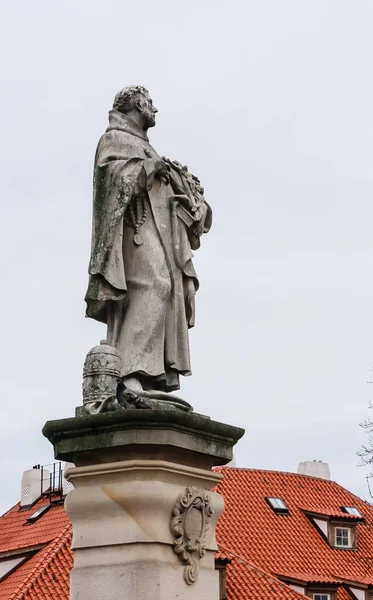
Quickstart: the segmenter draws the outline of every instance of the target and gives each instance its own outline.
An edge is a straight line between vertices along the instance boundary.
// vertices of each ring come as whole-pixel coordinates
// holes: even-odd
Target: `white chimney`
[[[328,464],[320,460],[315,460],[309,461],[300,462],[298,468],[298,473],[304,475],[321,478],[323,479],[330,480],[330,469]]]
[[[47,491],[50,485],[49,471],[41,468],[39,464],[31,469],[24,472],[22,477],[21,490],[21,507],[30,506],[41,497],[43,492]]]

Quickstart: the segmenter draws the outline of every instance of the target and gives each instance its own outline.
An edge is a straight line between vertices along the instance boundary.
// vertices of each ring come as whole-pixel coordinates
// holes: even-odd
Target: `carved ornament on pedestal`
[[[173,510],[173,515],[171,525],[172,532],[176,539],[174,543],[174,551],[186,565],[184,572],[184,578],[187,584],[191,585],[197,580],[199,572],[199,562],[205,553],[206,540],[210,524],[210,521],[215,509],[212,508],[210,497],[206,491],[192,487],[187,487],[185,495],[181,495],[178,499]]]

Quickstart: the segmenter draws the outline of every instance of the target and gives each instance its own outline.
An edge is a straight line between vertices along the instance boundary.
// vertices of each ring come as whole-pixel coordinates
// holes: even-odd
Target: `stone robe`
[[[194,326],[194,295],[198,288],[198,281],[192,262],[192,249],[199,248],[199,235],[178,216],[179,203],[191,196],[178,170],[171,168],[170,184],[155,175],[155,160],[160,158],[149,143],[146,134],[123,114],[114,110],[110,112],[108,129],[99,142],[95,158],[92,248],[89,269],[90,280],[86,296],[87,316],[107,324],[109,305],[115,302],[122,310],[116,344],[122,360],[122,377],[133,376],[139,378],[145,389],[157,389],[168,391],[179,389],[179,374],[189,375],[191,371],[189,351],[188,328]],[[139,231],[143,244],[134,244],[134,229],[126,223],[126,212],[140,196],[145,207],[146,217]],[[207,231],[211,223],[211,212],[208,207],[203,231]]]

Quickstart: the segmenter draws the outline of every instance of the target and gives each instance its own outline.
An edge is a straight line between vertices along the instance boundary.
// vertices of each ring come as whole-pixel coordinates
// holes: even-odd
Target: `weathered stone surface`
[[[180,462],[209,469],[213,466],[227,464],[232,458],[232,446],[243,436],[243,429],[214,421],[203,415],[179,411],[157,410],[127,410],[115,412],[46,422],[42,432],[53,444],[56,458],[68,461],[78,465],[121,460],[132,458],[155,458]]]
[[[92,348],[88,353],[86,357],[83,369],[83,384],[82,388],[83,396],[83,404],[87,413],[91,412],[93,414],[111,408],[112,410],[120,408],[116,399],[117,382],[120,375],[121,363],[120,355],[116,349],[103,340],[99,345]]]
[[[46,422],[42,433],[53,443],[56,458],[74,463],[75,467],[68,469],[64,475],[74,488],[67,497],[66,510],[73,524],[74,568],[71,575],[71,600],[127,597],[136,600],[150,598],[160,600],[219,600],[219,578],[214,563],[216,523],[223,510],[223,498],[213,491],[222,474],[210,470],[212,466],[225,464],[231,460],[233,447],[244,433],[242,429],[214,421],[203,415],[183,411],[129,409],[120,411]]]
[[[199,249],[201,236],[210,229],[212,217],[200,181],[179,163],[161,158],[149,144],[147,129],[155,125],[156,111],[148,92],[140,86],[132,86],[118,92],[109,116],[109,125],[97,148],[94,171],[93,235],[87,295],[87,316],[107,324],[107,340],[88,354],[84,369],[83,404],[76,417],[46,422],[42,432],[53,445],[56,458],[74,464],[64,475],[75,488],[67,495],[66,508],[73,527],[74,568],[71,575],[71,599],[76,600],[126,598],[133,600],[219,600],[219,577],[214,564],[216,523],[223,510],[223,498],[213,490],[222,476],[211,468],[231,462],[233,447],[244,433],[243,429],[217,422],[193,412],[190,404],[168,393],[179,388],[179,375],[190,375],[188,329],[194,325],[194,297],[199,285],[192,261],[192,250]]]
[[[148,460],[134,460],[80,467],[69,469],[66,473],[67,480],[75,486],[66,499],[66,510],[73,524],[73,535],[74,567],[71,574],[71,599],[76,600],[80,599],[99,600],[106,598],[130,598],[134,600],[154,599],[159,600],[219,600],[218,573],[215,569],[214,554],[216,550],[215,529],[217,521],[223,510],[223,498],[211,490],[221,478],[220,474],[201,469],[180,465],[166,461]],[[175,506],[187,492],[192,485],[203,495],[208,494],[209,522],[203,533],[203,551],[193,557],[192,582],[185,574],[186,567],[190,567],[187,560],[181,560],[175,549],[179,548],[172,529],[175,516]]]
[[[188,331],[195,323],[195,295],[199,285],[192,261],[193,251],[199,248],[201,235],[209,231],[212,219],[211,210],[206,202],[200,181],[178,162],[161,158],[149,143],[147,130],[155,125],[155,108],[147,90],[140,86],[128,86],[116,95],[106,131],[99,141],[94,168],[94,196],[92,245],[89,269],[90,279],[86,296],[87,316],[107,324],[107,342],[118,350],[121,362],[120,374],[130,388],[171,392],[179,388],[179,376],[191,374]]]

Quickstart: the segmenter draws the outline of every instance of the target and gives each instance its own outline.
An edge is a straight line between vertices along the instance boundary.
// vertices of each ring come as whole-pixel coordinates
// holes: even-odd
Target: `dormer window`
[[[306,515],[324,537],[330,546],[338,550],[357,550],[357,525],[361,523],[365,523],[365,518],[361,515],[353,514],[348,514],[339,510],[317,509],[303,509]]]
[[[352,544],[351,543],[351,529],[349,528],[337,527],[335,529],[335,546],[338,548],[351,548]]]
[[[275,513],[280,514],[286,515],[289,514],[289,510],[287,506],[284,501],[280,498],[278,497],[267,497],[265,498],[270,507],[272,508]]]
[[[314,593],[313,596],[313,600],[331,600],[331,598],[330,594],[318,593]]]

